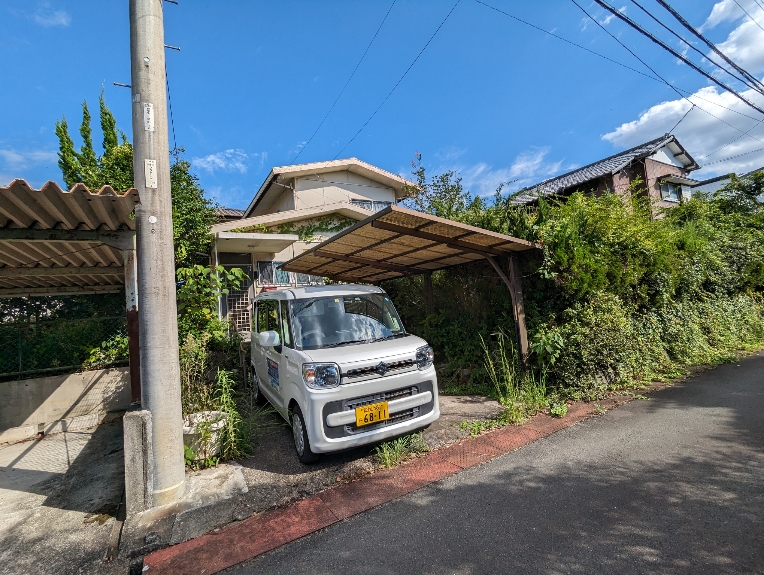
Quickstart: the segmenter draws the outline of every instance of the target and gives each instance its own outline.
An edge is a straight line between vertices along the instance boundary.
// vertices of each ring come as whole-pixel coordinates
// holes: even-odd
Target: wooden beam
[[[123,287],[122,285],[100,285],[98,286],[73,286],[51,287],[25,288],[0,288],[0,298],[19,297],[54,296],[83,295],[92,295],[108,293],[117,293],[121,291]]]
[[[387,263],[357,256],[351,256],[329,252],[322,250],[316,250],[313,254],[319,257],[325,257],[343,261],[348,261],[380,269],[402,273],[408,275],[418,272],[422,273],[428,270],[410,266],[405,266],[397,264]]]
[[[393,224],[386,222],[376,220],[371,223],[372,227],[392,232],[399,233],[444,244],[451,248],[479,254],[485,256],[504,256],[508,255],[506,251],[497,250],[490,247],[473,244],[457,239],[452,238]]]
[[[522,289],[520,279],[520,273],[519,264],[516,256],[509,256],[509,265],[510,277],[508,278],[494,258],[490,257],[486,258],[509,289],[512,301],[513,315],[515,323],[518,348],[522,362],[525,364],[528,358],[529,348],[524,309]]]
[[[0,268],[0,278],[27,277],[73,276],[92,275],[122,275],[124,272],[124,267],[112,266],[86,267],[63,267],[55,266],[53,267],[8,267]]]
[[[130,230],[118,231],[44,229],[6,228],[0,229],[0,240],[8,240],[34,242],[66,241],[95,242],[102,243],[118,249],[132,249],[135,232]]]

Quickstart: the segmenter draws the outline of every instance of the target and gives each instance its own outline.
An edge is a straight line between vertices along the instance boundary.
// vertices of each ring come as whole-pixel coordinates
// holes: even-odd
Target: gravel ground
[[[271,421],[274,427],[266,431],[257,443],[251,458],[239,461],[249,492],[241,497],[240,507],[237,513],[240,518],[317,493],[340,482],[351,480],[372,472],[375,466],[372,454],[374,445],[336,454],[324,455],[318,463],[313,465],[302,465],[295,455],[291,431],[275,414]],[[487,420],[499,414],[502,408],[496,401],[477,396],[440,396],[441,418],[424,431],[424,440],[432,450],[459,440],[467,434],[460,429],[461,422],[467,420]]]

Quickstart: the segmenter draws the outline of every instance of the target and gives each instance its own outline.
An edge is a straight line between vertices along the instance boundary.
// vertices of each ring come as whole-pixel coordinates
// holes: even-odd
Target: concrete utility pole
[[[136,208],[138,290],[140,295],[139,316],[142,398],[142,408],[151,412],[153,486],[149,486],[152,507],[170,503],[182,494],[185,480],[177,325],[167,109],[163,17],[163,0],[129,0],[130,30],[134,180],[141,202]]]

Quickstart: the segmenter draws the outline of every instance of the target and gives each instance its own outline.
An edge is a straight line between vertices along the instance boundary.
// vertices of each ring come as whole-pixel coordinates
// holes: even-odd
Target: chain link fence
[[[0,325],[0,382],[97,368],[127,364],[127,333],[125,316],[81,319],[62,319],[46,321],[5,323]]]

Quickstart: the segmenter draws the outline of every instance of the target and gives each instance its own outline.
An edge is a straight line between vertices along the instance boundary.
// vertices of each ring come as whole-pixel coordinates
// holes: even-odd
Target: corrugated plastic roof
[[[0,187],[0,290],[7,295],[10,290],[27,290],[31,293],[49,288],[61,288],[63,293],[71,293],[73,288],[90,288],[92,292],[117,290],[124,282],[123,258],[120,249],[105,244],[97,239],[108,237],[113,240],[132,235],[135,229],[135,222],[131,215],[136,205],[140,202],[137,190],[133,189],[121,195],[108,186],[94,193],[81,183],[66,192],[53,182],[48,182],[39,190],[33,188],[24,180],[18,178],[5,187]]]
[[[536,248],[531,242],[396,206],[389,206],[282,265],[281,270],[322,276],[342,281],[373,283],[406,275],[422,273],[497,256],[504,256]]]

